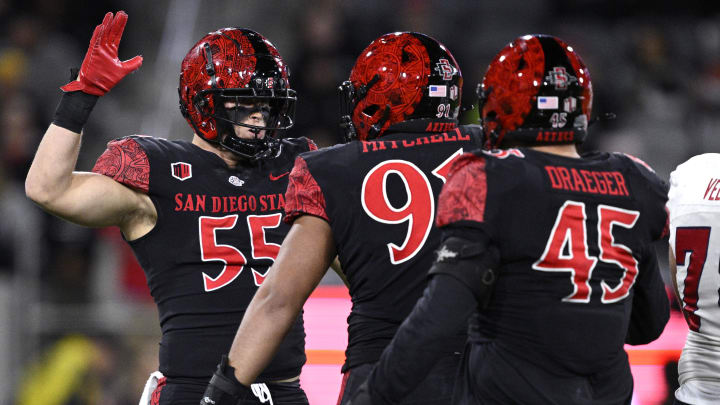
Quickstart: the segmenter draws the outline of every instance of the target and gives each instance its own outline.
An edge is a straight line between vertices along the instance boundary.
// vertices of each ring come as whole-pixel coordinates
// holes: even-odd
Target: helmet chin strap
[[[280,150],[280,142],[271,136],[267,136],[262,138],[256,137],[261,129],[250,129],[256,136],[251,139],[246,139],[238,137],[234,132],[232,124],[225,122],[218,127],[218,131],[221,135],[217,145],[250,162],[255,162],[267,158],[272,158],[277,156]]]

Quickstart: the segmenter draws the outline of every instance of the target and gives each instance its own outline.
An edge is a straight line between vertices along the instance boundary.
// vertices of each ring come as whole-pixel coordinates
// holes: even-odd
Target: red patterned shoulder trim
[[[107,176],[120,183],[133,188],[138,189],[146,193],[149,191],[149,184],[150,170],[149,161],[145,152],[139,144],[134,139],[128,138],[112,141],[108,143],[107,148],[97,160],[92,170],[94,172]]]
[[[285,214],[284,222],[291,223],[298,217],[305,214],[317,216],[329,221],[326,211],[326,204],[323,192],[308,169],[306,161],[302,157],[297,157],[293,168],[289,176],[289,182],[285,198]]]
[[[314,141],[308,138],[306,138],[308,143],[308,149],[309,151],[313,151],[318,150],[318,147]]]
[[[634,156],[627,153],[623,153],[623,155],[624,155],[633,161],[641,165],[650,171],[650,172],[655,173],[655,170],[648,164],[639,158]]]
[[[487,182],[485,168],[485,158],[468,153],[461,156],[451,167],[447,182],[444,186],[439,197],[437,218],[436,223],[438,227],[461,221],[468,221],[483,222],[484,218],[487,195]]]

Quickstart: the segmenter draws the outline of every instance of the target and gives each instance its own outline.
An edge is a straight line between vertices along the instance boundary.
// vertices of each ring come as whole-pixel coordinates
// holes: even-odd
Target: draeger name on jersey
[[[203,194],[177,193],[174,198],[175,202],[174,211],[183,211],[217,213],[248,212],[262,212],[284,210],[285,202],[284,194],[280,193],[257,195],[217,196],[211,196]]]
[[[556,166],[548,165],[544,167],[552,188],[567,191],[595,194],[627,197],[629,194],[624,175],[619,171],[605,171],[577,169],[572,167]]]

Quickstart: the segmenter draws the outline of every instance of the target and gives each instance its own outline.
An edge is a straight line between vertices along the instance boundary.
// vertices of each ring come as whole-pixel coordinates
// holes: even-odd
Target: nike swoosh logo
[[[281,178],[289,174],[291,172],[286,172],[277,176],[274,176],[271,172],[269,175],[270,180],[273,181],[279,180]]]

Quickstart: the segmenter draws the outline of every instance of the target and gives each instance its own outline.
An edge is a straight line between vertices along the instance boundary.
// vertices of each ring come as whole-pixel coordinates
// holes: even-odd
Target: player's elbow
[[[38,172],[33,172],[32,167],[25,180],[25,193],[27,197],[43,209],[52,213],[58,212],[65,197],[72,179],[67,180],[63,179],[50,179]]]
[[[49,207],[52,201],[52,192],[50,185],[47,184],[41,181],[35,176],[29,173],[25,181],[25,193],[28,198],[37,204],[44,208]]]

